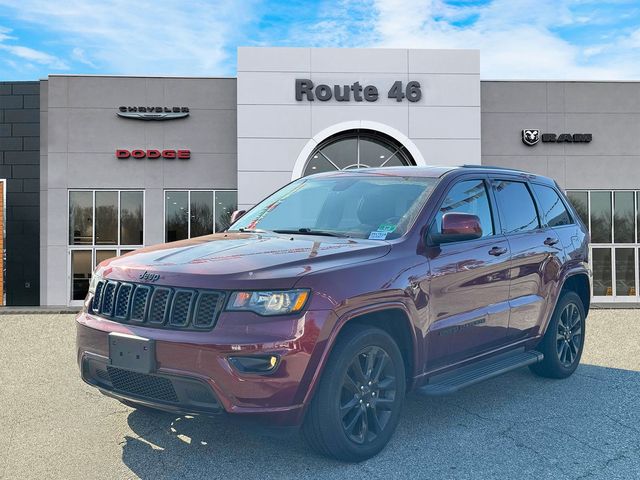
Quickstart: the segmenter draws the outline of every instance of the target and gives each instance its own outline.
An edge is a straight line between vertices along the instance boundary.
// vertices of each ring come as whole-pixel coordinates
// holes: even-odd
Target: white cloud
[[[10,45],[0,44],[0,49],[9,53],[25,61],[43,65],[54,70],[67,70],[69,67],[64,61],[52,55],[28,47],[17,45]]]
[[[640,75],[640,64],[637,53],[633,50],[631,37],[622,37],[607,45],[601,44],[583,48],[562,39],[553,29],[574,24],[584,24],[585,17],[574,17],[569,8],[570,1],[538,0],[496,0],[485,6],[471,6],[453,7],[436,0],[427,0],[420,2],[405,0],[375,0],[375,8],[378,13],[375,27],[378,33],[378,40],[372,45],[384,47],[425,48],[477,48],[481,50],[481,70],[483,78],[502,79],[637,79]],[[458,21],[472,15],[478,17],[467,25]]]
[[[85,65],[96,68],[100,73],[210,75],[225,71],[229,74],[228,55],[225,47],[239,32],[244,22],[250,17],[251,1],[237,2],[229,0],[183,2],[176,0],[161,2],[149,0],[139,1],[113,0],[75,0],[60,2],[45,0],[0,0],[0,4],[17,19],[56,34],[55,49],[67,51],[70,58]]]

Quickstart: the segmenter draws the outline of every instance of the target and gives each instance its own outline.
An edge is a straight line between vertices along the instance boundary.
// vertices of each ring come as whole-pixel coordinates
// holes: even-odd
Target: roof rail
[[[526,171],[514,168],[497,166],[485,165],[481,165],[465,164],[460,167],[465,168],[472,168],[489,169],[502,170],[511,171],[532,175],[534,175],[529,172],[526,172]]]

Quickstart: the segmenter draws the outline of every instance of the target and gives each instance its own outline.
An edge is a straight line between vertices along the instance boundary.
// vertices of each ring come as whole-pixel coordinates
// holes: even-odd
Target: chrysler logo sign
[[[189,116],[189,107],[165,106],[120,106],[116,112],[118,116],[125,118],[144,120],[157,120],[167,120],[183,118]]]
[[[592,141],[592,133],[576,133],[572,134],[566,133],[559,134],[551,133],[540,133],[540,129],[522,129],[522,140],[525,145],[532,146],[536,144],[540,141],[544,143],[588,143]]]

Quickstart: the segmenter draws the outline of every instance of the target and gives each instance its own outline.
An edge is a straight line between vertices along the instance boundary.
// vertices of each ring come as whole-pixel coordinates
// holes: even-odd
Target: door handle
[[[558,243],[559,241],[557,238],[549,237],[545,239],[544,244],[548,246],[552,246]]]
[[[494,246],[488,253],[491,255],[495,256],[499,256],[508,252],[507,248],[505,248]]]

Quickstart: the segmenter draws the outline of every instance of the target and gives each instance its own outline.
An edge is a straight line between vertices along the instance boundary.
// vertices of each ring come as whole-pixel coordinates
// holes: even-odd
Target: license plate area
[[[155,369],[155,343],[153,340],[132,335],[113,332],[109,334],[109,359],[112,366],[137,372],[144,373],[152,373]]]

